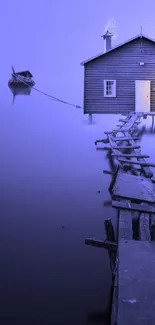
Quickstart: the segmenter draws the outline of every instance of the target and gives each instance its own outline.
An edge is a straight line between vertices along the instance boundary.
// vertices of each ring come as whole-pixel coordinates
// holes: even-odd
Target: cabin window
[[[104,80],[104,97],[116,97],[116,80]]]

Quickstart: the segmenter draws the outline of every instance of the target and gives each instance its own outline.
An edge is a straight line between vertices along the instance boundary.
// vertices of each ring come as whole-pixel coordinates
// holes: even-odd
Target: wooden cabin
[[[141,112],[151,112],[155,111],[155,41],[142,33],[134,37],[119,45],[112,48],[111,45],[112,34],[107,31],[102,37],[103,37],[105,45],[105,51],[81,63],[84,68],[84,114],[109,113],[128,113],[132,111]]]

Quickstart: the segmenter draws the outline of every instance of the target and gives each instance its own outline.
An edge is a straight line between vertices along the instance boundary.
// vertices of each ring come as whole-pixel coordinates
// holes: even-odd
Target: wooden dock
[[[139,135],[134,133],[139,131],[137,127],[142,118],[147,118],[147,115],[151,115],[154,124],[154,113],[131,113],[124,119],[118,120],[121,124],[114,130],[105,133],[106,138],[102,140],[97,140],[95,144],[101,143],[108,144],[110,147],[103,147],[103,150],[109,149],[115,162],[116,168],[115,172],[103,170],[112,177],[109,189],[112,201],[112,206],[117,212],[117,228],[115,232],[110,218],[105,221],[106,238],[102,240],[90,238],[85,239],[85,243],[96,247],[101,247],[108,249],[112,274],[113,298],[111,313],[111,325],[150,325],[154,324],[155,314],[155,292],[154,288],[155,280],[155,184],[152,178],[153,174],[152,167],[155,167],[155,163],[148,161],[149,155],[141,153],[141,148],[136,142]]]

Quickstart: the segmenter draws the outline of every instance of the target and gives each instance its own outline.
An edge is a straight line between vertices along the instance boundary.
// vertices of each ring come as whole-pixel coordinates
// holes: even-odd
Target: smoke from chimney
[[[106,52],[110,50],[112,47],[111,40],[112,36],[114,40],[116,37],[116,22],[114,18],[110,18],[112,19],[109,19],[105,26],[102,36],[104,40],[104,52]]]

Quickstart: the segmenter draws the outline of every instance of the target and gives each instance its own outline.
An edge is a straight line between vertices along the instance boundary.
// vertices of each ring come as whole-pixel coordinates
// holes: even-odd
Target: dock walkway
[[[155,321],[155,291],[154,291],[155,277],[155,185],[152,180],[153,172],[151,167],[155,167],[155,163],[145,160],[150,157],[145,154],[141,153],[141,147],[134,142],[138,139],[137,128],[142,118],[146,118],[148,115],[152,115],[154,122],[154,114],[140,113],[131,113],[124,119],[120,119],[121,124],[114,130],[105,133],[106,138],[101,140],[97,140],[95,144],[101,143],[105,143],[110,145],[109,149],[113,158],[116,162],[116,169],[114,173],[110,171],[104,171],[108,174],[112,174],[112,179],[109,188],[112,200],[112,207],[118,212],[117,229],[115,232],[112,223],[110,219],[105,221],[106,236],[106,240],[100,240],[89,238],[85,239],[86,244],[108,249],[111,264],[113,287],[113,300],[111,316],[111,325],[152,325]]]
[[[138,241],[131,240],[127,241],[121,239],[119,246],[119,271],[118,269],[119,287],[118,314],[117,324],[122,325],[145,325],[143,324],[152,325],[155,323],[155,292],[154,288],[155,282],[155,244],[145,241]]]

